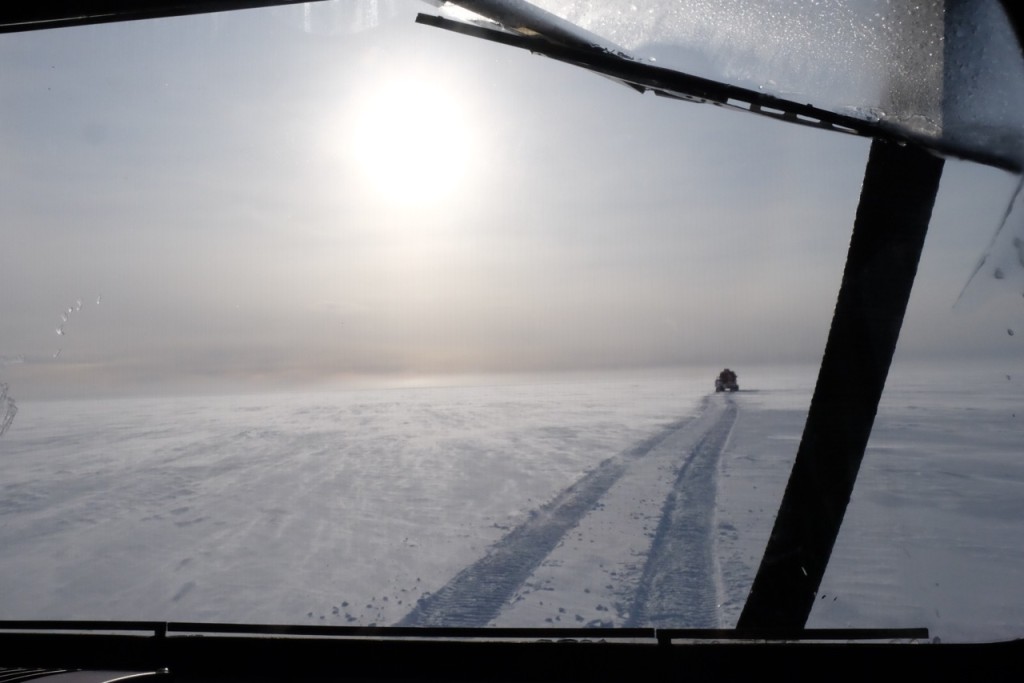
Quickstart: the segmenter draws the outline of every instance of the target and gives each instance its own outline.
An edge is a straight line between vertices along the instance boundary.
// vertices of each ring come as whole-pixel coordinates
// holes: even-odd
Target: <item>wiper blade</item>
[[[650,91],[659,96],[746,112],[794,124],[896,143],[919,146],[942,156],[956,157],[1013,172],[1024,170],[1019,159],[1007,154],[967,147],[944,139],[914,134],[881,120],[868,120],[781,98],[750,89],[723,83],[633,59],[615,50],[578,41],[572,44],[538,33],[532,36],[525,31],[507,32],[427,14],[419,14],[416,19],[418,23],[522,49],[602,75],[640,92]]]
[[[187,622],[75,620],[18,620],[0,622],[0,632],[39,632],[140,633],[159,638],[181,635],[296,636],[323,638],[348,638],[458,640],[637,641],[645,640],[665,645],[678,641],[806,641],[927,640],[930,636],[927,628],[808,629],[785,631],[766,629],[692,629],[547,627],[533,628],[390,627]]]
[[[108,23],[180,16],[303,3],[307,0],[38,0],[30,3],[9,3],[0,12],[0,33],[9,33]]]

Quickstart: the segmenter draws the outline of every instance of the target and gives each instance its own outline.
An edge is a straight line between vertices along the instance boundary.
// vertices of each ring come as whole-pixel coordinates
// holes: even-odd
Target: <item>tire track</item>
[[[395,625],[408,626],[483,627],[498,614],[519,587],[558,544],[568,531],[579,523],[615,482],[619,480],[632,462],[647,455],[671,435],[686,427],[693,419],[689,418],[675,422],[627,451],[606,460],[557,495],[553,500],[531,513],[530,518],[494,544],[483,558],[462,570],[438,591],[420,599],[412,610]]]
[[[634,600],[627,626],[650,626],[666,628],[698,627],[717,628],[717,584],[715,577],[713,526],[717,488],[718,462],[736,419],[737,409],[732,396],[725,396],[725,410],[691,451],[679,472],[672,491],[666,499],[661,517]]]

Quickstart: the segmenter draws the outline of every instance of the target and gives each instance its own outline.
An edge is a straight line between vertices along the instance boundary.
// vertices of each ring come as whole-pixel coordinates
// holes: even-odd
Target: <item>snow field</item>
[[[708,379],[619,377],[558,383],[361,391],[298,395],[21,403],[17,420],[0,441],[0,619],[127,619],[352,625],[426,624],[516,626],[733,626],[766,543],[797,447],[814,378],[813,371],[784,369],[741,376],[740,394],[710,397]],[[1020,380],[991,372],[915,374],[895,365],[844,524],[810,626],[927,627],[942,640],[990,640],[1019,636],[1024,630],[1024,463],[1020,457],[1024,396]],[[488,591],[465,588],[475,580]]]
[[[693,407],[700,394],[677,381],[597,383],[366,391],[326,395],[129,400],[64,403],[24,403],[17,425],[1,442],[4,472],[0,510],[0,577],[2,618],[196,620],[280,623],[391,624],[401,619],[418,598],[437,589],[537,508],[600,462],[621,452]]]

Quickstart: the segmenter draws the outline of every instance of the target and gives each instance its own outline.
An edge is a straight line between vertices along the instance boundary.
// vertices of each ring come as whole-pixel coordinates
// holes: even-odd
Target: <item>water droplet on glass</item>
[[[56,328],[56,334],[60,336],[64,336],[65,332],[64,333],[63,325],[61,325]]]
[[[1009,336],[1014,336],[1015,333],[1013,329],[1009,328],[1008,327],[1007,332]]]

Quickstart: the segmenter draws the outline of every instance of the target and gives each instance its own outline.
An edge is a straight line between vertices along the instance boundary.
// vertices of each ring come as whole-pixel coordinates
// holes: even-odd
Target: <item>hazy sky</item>
[[[597,76],[523,52],[412,23],[427,4],[382,2],[386,21],[371,30],[356,13],[295,7],[0,36],[0,377],[17,397],[289,387],[369,375],[398,378],[454,373],[520,372],[815,361],[820,359],[842,270],[869,142],[704,106],[643,96]],[[900,348],[901,357],[1005,356],[1020,359],[1024,328],[1020,292],[998,289],[953,311],[953,303],[993,234],[1018,181],[1009,174],[961,162],[949,162]]]

